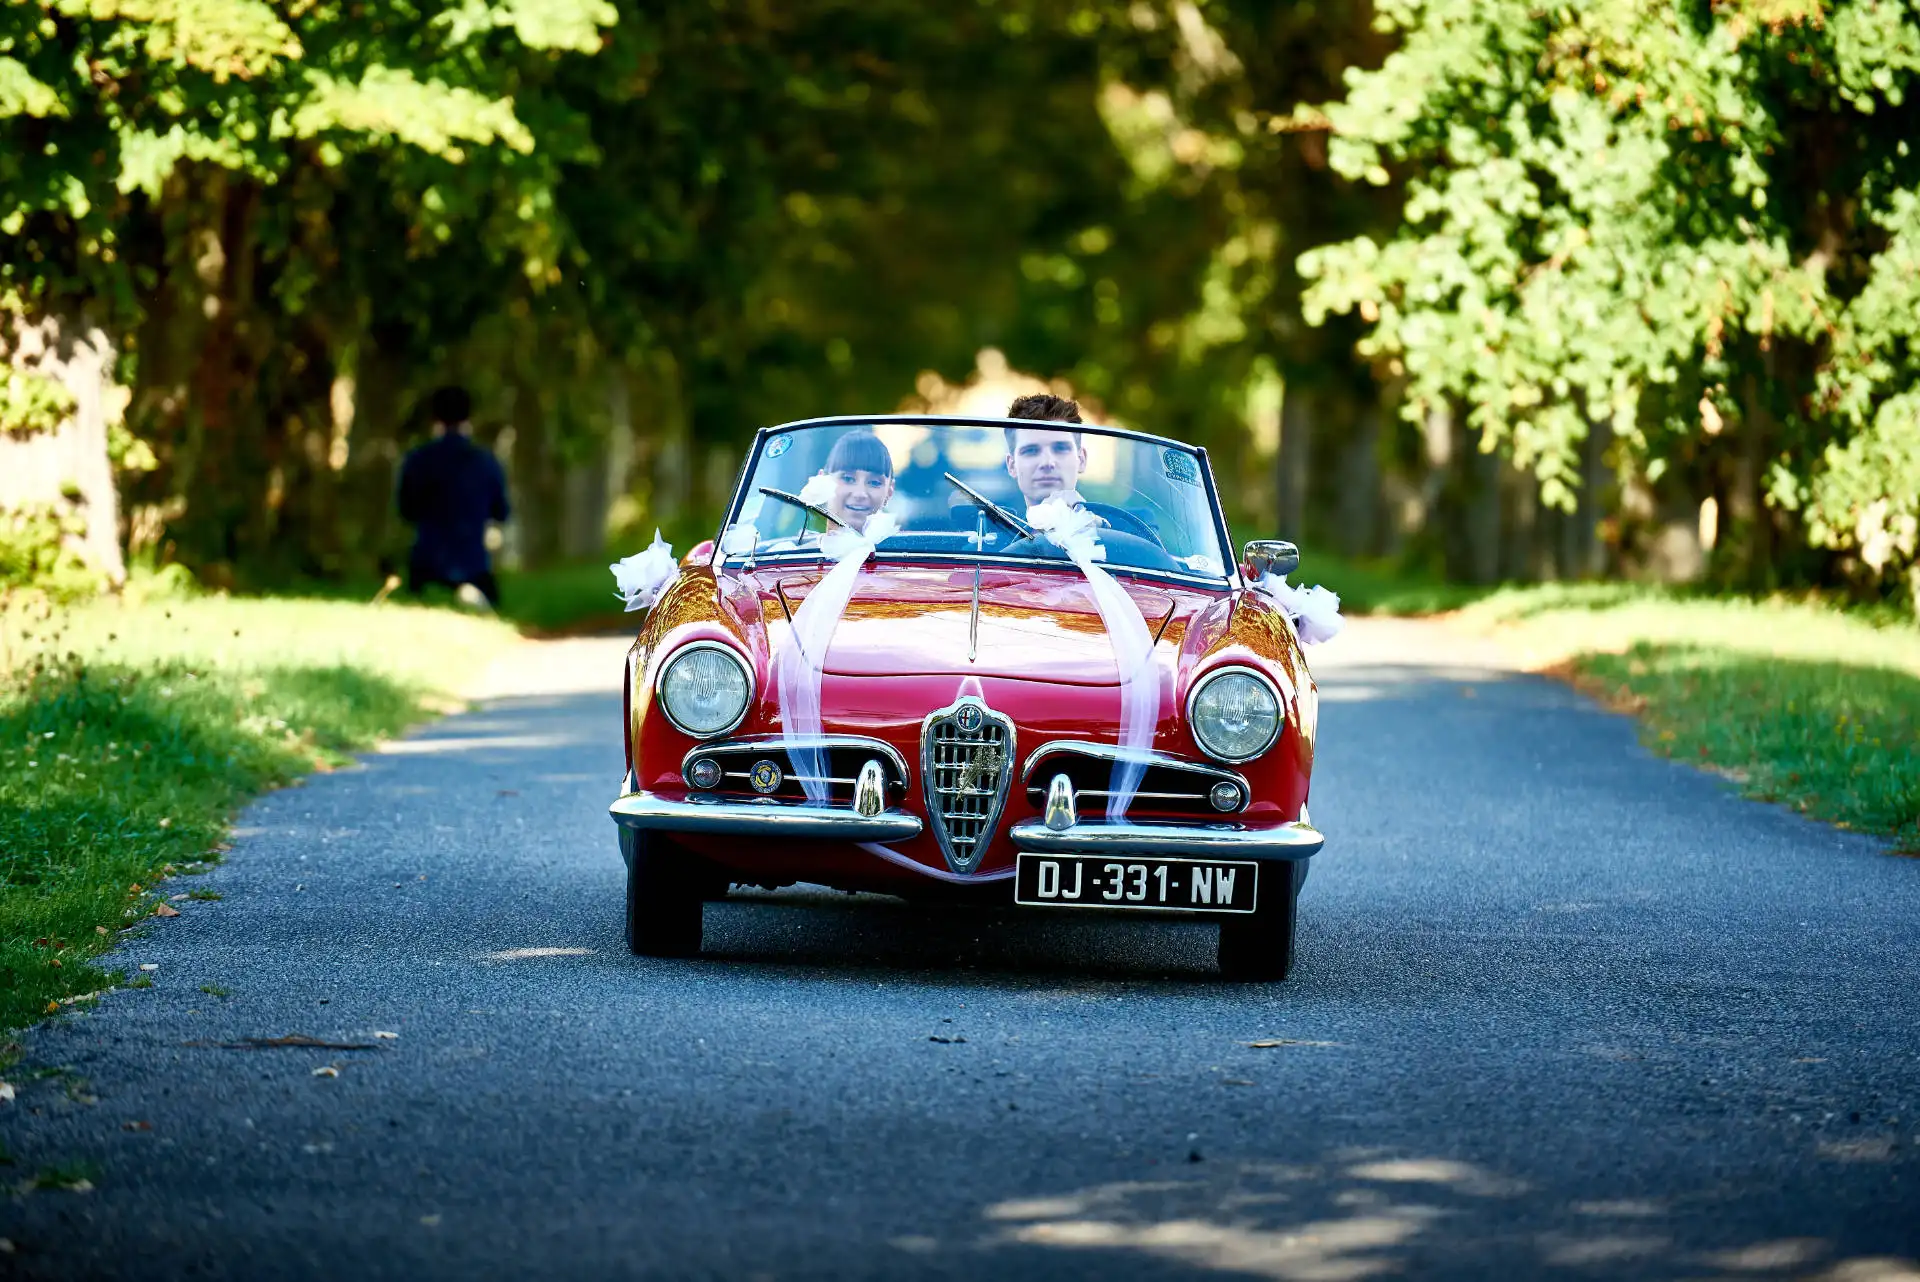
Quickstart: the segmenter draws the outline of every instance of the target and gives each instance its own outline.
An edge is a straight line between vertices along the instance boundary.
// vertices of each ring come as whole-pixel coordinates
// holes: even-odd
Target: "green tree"
[[[1713,498],[1725,529],[1718,552],[1723,574],[1754,585],[1830,572],[1806,544],[1875,550],[1867,578],[1911,560],[1912,450],[1906,448],[1916,370],[1909,341],[1920,282],[1910,263],[1915,187],[1913,73],[1920,64],[1920,24],[1903,5],[1762,0],[1707,6],[1639,0],[1542,7],[1504,0],[1381,0],[1380,17],[1400,42],[1378,70],[1349,72],[1343,100],[1296,113],[1295,123],[1329,130],[1329,162],[1346,177],[1400,192],[1400,226],[1388,236],[1358,236],[1306,255],[1308,319],[1353,313],[1368,327],[1360,350],[1406,380],[1408,414],[1458,403],[1487,448],[1500,447],[1537,475],[1550,505],[1574,502],[1583,440],[1600,423],[1621,443],[1623,472],[1685,503]]]
[[[258,0],[63,0],[0,10],[0,229],[10,237],[0,276],[9,310],[26,315],[91,315],[123,335],[136,429],[154,444],[160,466],[134,492],[162,514],[186,558],[203,564],[269,554],[291,523],[300,534],[307,488],[297,483],[315,453],[326,456],[328,390],[363,310],[339,277],[341,230],[330,217],[352,181],[381,176],[390,200],[403,195],[426,207],[435,181],[484,155],[510,156],[488,198],[524,210],[554,174],[565,146],[540,148],[532,123],[554,124],[531,104],[559,56],[593,52],[616,11],[603,0],[513,0],[497,4],[363,6],[320,2],[281,13]],[[539,236],[517,226],[504,252],[536,256]],[[406,257],[403,240],[386,257]]]

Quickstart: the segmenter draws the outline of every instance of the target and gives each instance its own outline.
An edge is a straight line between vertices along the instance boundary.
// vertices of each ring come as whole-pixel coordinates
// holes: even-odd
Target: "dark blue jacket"
[[[506,521],[509,511],[504,473],[494,455],[461,433],[450,432],[409,452],[402,466],[399,490],[400,517],[417,527],[411,562],[419,574],[455,582],[467,582],[491,569],[484,538],[487,521]]]

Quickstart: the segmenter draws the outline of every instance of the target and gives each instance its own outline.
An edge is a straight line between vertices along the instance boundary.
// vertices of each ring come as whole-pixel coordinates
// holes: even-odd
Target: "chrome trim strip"
[[[782,779],[788,782],[821,782],[833,785],[854,785],[858,777],[823,776],[803,775],[783,772]],[[729,779],[740,779],[751,780],[752,771],[724,771],[723,777]],[[711,791],[711,789],[702,789],[695,787],[689,780],[689,787],[696,791]]]
[[[1110,762],[1126,760],[1139,762],[1150,767],[1161,767],[1184,770],[1211,777],[1216,780],[1237,783],[1245,792],[1248,787],[1245,777],[1234,771],[1218,766],[1197,762],[1154,750],[1123,748],[1117,745],[1073,740],[1055,740],[1043,744],[1032,752],[1026,759],[1021,772],[1023,779],[1031,774],[1036,766],[1047,754],[1055,752],[1074,754]],[[1196,794],[1204,799],[1205,793]]]
[[[943,855],[953,872],[971,875],[991,841],[1014,782],[1012,765],[1017,748],[1017,730],[1011,718],[992,709],[979,696],[961,695],[951,704],[928,714],[922,721],[920,762],[924,797],[933,831]],[[963,860],[956,856],[947,827],[945,811],[938,789],[933,732],[936,723],[953,717],[962,706],[977,705],[988,720],[1000,726],[1004,732],[1006,760],[1002,764],[1002,782],[984,816],[979,838],[975,843],[972,858]]]
[[[1199,803],[1206,802],[1210,805],[1208,793],[1179,793],[1134,791],[1128,795],[1137,800],[1189,801]],[[1075,796],[1081,798],[1106,798],[1120,794],[1114,790],[1092,789],[1083,789],[1076,792]],[[1029,797],[1040,790],[1037,784],[1028,783],[1027,792]]]
[[[1324,835],[1303,821],[1258,828],[1236,823],[1143,823],[1085,820],[1061,832],[1050,829],[1043,821],[1027,820],[1012,826],[1009,836],[1019,850],[1033,853],[1143,855],[1176,854],[1298,861],[1316,854],[1324,845]]]
[[[1268,751],[1277,743],[1289,720],[1288,703],[1275,683],[1261,671],[1246,664],[1228,663],[1210,670],[1191,685],[1183,709],[1187,727],[1197,747],[1215,760],[1231,764],[1239,764],[1254,760]],[[1199,693],[1214,680],[1232,672],[1244,672],[1250,674],[1267,687],[1274,698],[1277,711],[1276,724],[1272,735],[1258,750],[1250,754],[1231,758],[1218,756],[1208,750],[1197,731],[1193,711],[1193,705]],[[1243,792],[1246,784],[1242,781]]]
[[[678,647],[660,666],[654,683],[655,701],[670,724],[681,733],[700,740],[711,740],[729,734],[743,723],[752,707],[757,692],[753,665],[732,646],[714,640],[695,640]],[[698,649],[712,649],[724,654],[739,666],[746,679],[746,695],[738,715],[724,728],[705,734],[700,734],[685,727],[675,717],[664,694],[664,680],[670,668],[684,656]]]
[[[904,841],[919,835],[924,828],[919,816],[895,809],[867,818],[845,807],[691,797],[681,801],[641,791],[620,797],[611,804],[608,811],[617,824],[630,829],[711,834],[885,842]]]
[[[970,615],[969,646],[968,658],[970,663],[975,662],[977,658],[977,648],[981,611],[980,597],[981,567],[976,560],[972,580]]]
[[[898,773],[898,779],[904,787],[910,780],[907,762],[903,754],[890,744],[880,739],[853,735],[823,734],[825,735],[797,737],[791,744],[802,749],[845,749],[874,753],[885,757]],[[682,778],[695,758],[704,755],[729,752],[750,754],[772,750],[783,750],[789,746],[788,741],[780,734],[758,734],[717,742],[703,743],[685,753],[681,766]]]

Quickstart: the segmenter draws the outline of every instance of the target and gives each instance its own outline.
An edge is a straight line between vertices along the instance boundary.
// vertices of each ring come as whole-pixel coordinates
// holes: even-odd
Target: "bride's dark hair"
[[[824,470],[830,474],[846,471],[865,471],[890,477],[894,475],[892,458],[885,445],[869,430],[862,428],[849,432],[838,439],[831,450]]]

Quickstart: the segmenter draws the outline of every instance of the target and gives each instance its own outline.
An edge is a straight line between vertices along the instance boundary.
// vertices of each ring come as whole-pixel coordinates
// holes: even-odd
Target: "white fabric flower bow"
[[[797,496],[803,502],[823,510],[828,509],[834,496],[834,483],[831,477],[824,473],[819,473],[808,479]]]
[[[1106,560],[1106,549],[1098,542],[1096,531],[1104,527],[1104,522],[1094,513],[1084,507],[1073,507],[1057,495],[1028,508],[1026,518],[1029,525],[1067,552],[1070,559],[1095,561]]]
[[[1340,598],[1332,591],[1320,586],[1298,587],[1288,584],[1284,575],[1266,575],[1252,582],[1253,589],[1269,599],[1291,619],[1302,645],[1314,645],[1330,640],[1343,630],[1345,621],[1339,612]]]
[[[678,566],[671,547],[656,528],[654,542],[646,549],[609,566],[616,579],[617,593],[625,602],[624,611],[632,612],[651,608],[670,582],[676,577]]]
[[[858,554],[862,560],[873,552],[877,544],[900,530],[899,521],[893,514],[882,511],[869,516],[863,529],[857,530],[850,526],[835,526],[822,535],[820,547],[827,558],[838,563]]]

